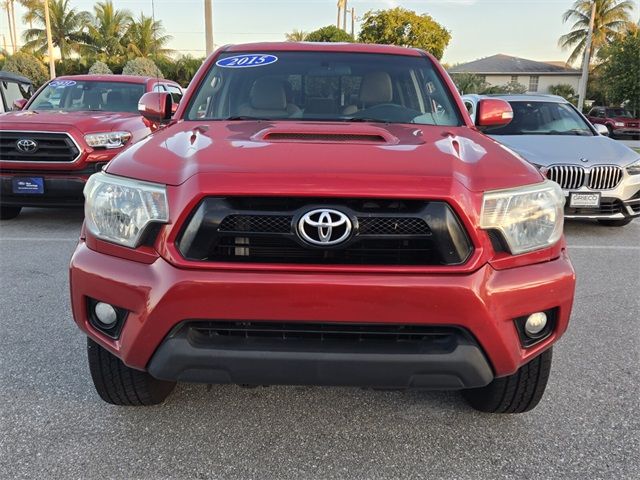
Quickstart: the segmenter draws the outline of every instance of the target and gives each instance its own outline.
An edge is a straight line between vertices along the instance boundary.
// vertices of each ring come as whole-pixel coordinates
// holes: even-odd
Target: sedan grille
[[[574,190],[585,186],[590,189],[595,190],[606,190],[615,188],[621,182],[623,175],[622,169],[617,166],[596,166],[587,169],[581,166],[571,165],[557,165],[548,168],[547,173],[547,178],[557,183],[565,190]]]
[[[63,162],[70,163],[76,160],[79,156],[81,152],[68,134],[64,133],[29,132],[0,131],[0,160],[7,161],[34,162]],[[17,144],[22,140],[30,140],[32,147],[21,150]]]

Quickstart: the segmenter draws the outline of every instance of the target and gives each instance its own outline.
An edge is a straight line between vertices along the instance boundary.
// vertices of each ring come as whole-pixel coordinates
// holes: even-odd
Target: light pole
[[[207,58],[213,51],[213,33],[212,10],[212,4],[211,0],[204,0],[205,29],[206,48],[206,52]]]
[[[45,24],[47,40],[48,54],[49,60],[50,78],[52,79],[56,77],[54,57],[53,56],[53,44],[52,39],[50,19],[49,12],[49,0],[44,0],[45,20]]]

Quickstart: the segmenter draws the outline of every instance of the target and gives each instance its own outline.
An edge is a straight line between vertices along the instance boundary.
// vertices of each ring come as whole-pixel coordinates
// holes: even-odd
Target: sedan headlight
[[[547,180],[540,184],[512,189],[488,192],[484,194],[481,216],[481,228],[491,230],[497,230],[501,232],[512,254],[519,254],[551,246],[560,239],[563,229],[563,211],[565,198],[559,185],[554,182]]]
[[[637,160],[637,161],[626,167],[627,173],[630,175],[639,175],[640,173],[640,159]]]
[[[112,132],[106,132],[87,134],[84,138],[86,142],[90,147],[97,148],[104,148],[108,149],[119,148],[125,145],[130,140],[132,136],[130,132],[122,131],[114,131]]]
[[[168,206],[165,186],[111,175],[102,172],[92,175],[89,179],[84,190],[85,200],[85,216],[86,226],[91,233],[101,239],[133,248],[139,245],[146,228],[152,223],[168,223]]]

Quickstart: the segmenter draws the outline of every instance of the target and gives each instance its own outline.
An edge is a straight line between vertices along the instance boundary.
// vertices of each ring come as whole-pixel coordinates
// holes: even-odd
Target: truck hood
[[[440,185],[449,192],[451,182],[456,181],[471,191],[485,191],[541,182],[542,178],[535,168],[515,156],[495,141],[468,127],[446,127],[413,125],[328,122],[262,121],[203,122],[180,121],[161,130],[132,146],[114,159],[107,168],[108,173],[171,185],[179,185],[194,175],[209,174],[219,182],[224,176],[244,179],[245,183],[273,181],[273,193],[277,193],[278,185],[290,185],[293,181],[308,192],[334,192],[356,181],[366,186],[369,181],[392,193],[395,185],[411,184],[424,193],[428,185]]]
[[[639,155],[623,144],[604,136],[578,136],[556,135],[495,135],[494,139],[512,149],[532,163],[542,166],[549,166],[557,164],[576,164],[584,166],[601,165],[614,165],[625,166],[638,159]]]
[[[139,116],[137,113],[121,112],[84,111],[74,112],[49,111],[19,111],[6,113],[2,119],[2,129],[11,130],[41,130],[60,131],[74,128],[83,134],[98,132],[113,131],[123,128],[122,125]]]

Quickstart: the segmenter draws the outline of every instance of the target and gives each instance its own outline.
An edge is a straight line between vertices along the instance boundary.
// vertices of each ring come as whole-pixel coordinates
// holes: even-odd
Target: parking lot
[[[68,298],[67,266],[82,222],[82,210],[25,209],[18,219],[0,223],[0,327],[0,478],[400,478],[560,478],[619,479],[640,477],[640,360],[638,347],[640,340],[640,219],[623,228],[606,228],[590,222],[573,222],[566,227],[571,256],[579,278],[571,328],[555,348],[552,373],[545,397],[533,412],[515,416],[484,415],[471,410],[455,393],[369,391],[349,388],[276,387],[248,389],[232,386],[180,385],[162,406],[150,408],[123,408],[104,404],[94,391],[86,364],[84,336],[72,322]]]

